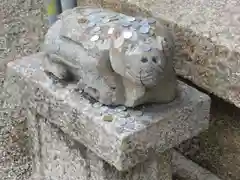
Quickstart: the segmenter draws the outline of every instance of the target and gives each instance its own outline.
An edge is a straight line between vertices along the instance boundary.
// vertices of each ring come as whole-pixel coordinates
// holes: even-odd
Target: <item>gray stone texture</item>
[[[239,75],[240,62],[239,64],[240,54],[240,33],[239,29],[240,19],[240,2],[232,0],[218,0],[212,1],[192,0],[176,0],[172,1],[162,0],[145,1],[135,0],[122,0],[117,4],[130,4],[134,7],[135,6],[142,11],[146,11],[167,24],[173,31],[175,35],[176,43],[175,67],[178,74],[190,80],[199,86],[216,95],[240,107],[239,81],[240,81]],[[133,12],[133,10],[123,5],[120,5],[120,11],[124,12],[125,11]],[[107,2],[117,3],[118,2],[107,0]]]
[[[220,179],[209,171],[203,168],[197,164],[183,156],[182,154],[177,151],[173,150],[172,155],[172,165],[173,173],[177,175],[179,177],[183,179],[192,180],[222,180]]]
[[[125,172],[120,172],[114,167],[110,165],[100,158],[79,142],[73,140],[59,129],[59,128],[51,124],[47,120],[40,116],[35,114],[30,109],[29,116],[31,121],[35,121],[38,125],[37,129],[31,129],[39,133],[37,136],[38,138],[36,142],[39,142],[41,146],[37,146],[41,149],[35,149],[36,151],[35,158],[38,163],[36,169],[32,177],[33,180],[114,180],[137,180],[141,179],[146,180],[152,179],[153,180],[172,180],[171,163],[171,152],[167,151],[159,155],[154,154],[146,161]]]
[[[239,108],[235,107],[219,99],[213,97],[212,100],[210,121],[210,125],[208,130],[200,134],[199,136],[185,142],[180,146],[179,150],[187,157],[218,176],[220,178],[224,180],[239,180],[240,174],[240,135],[239,131],[240,125],[239,116],[240,118],[240,112]]]
[[[110,108],[97,103],[93,104],[79,93],[75,92],[73,86],[63,87],[59,87],[53,83],[41,69],[41,61],[43,57],[42,53],[29,56],[8,64],[8,75],[15,74],[24,78],[31,90],[28,90],[29,96],[27,107],[32,107],[36,108],[38,113],[60,128],[64,133],[68,134],[74,139],[82,143],[88,148],[101,158],[113,165],[119,170],[126,170],[145,160],[153,151],[162,152],[198,134],[208,128],[210,100],[208,96],[194,89],[179,81],[178,92],[178,96],[176,100],[166,105],[151,105],[142,107],[138,110],[133,110],[129,109],[125,110],[120,107],[116,108]]]

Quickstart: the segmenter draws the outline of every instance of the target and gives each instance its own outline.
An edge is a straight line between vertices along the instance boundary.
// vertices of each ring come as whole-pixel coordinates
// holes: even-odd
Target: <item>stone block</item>
[[[39,164],[35,163],[35,169],[32,178],[34,180],[114,180],[137,180],[141,179],[146,180],[172,180],[171,165],[171,154],[170,150],[159,155],[154,154],[146,161],[137,165],[133,168],[125,172],[118,171],[115,167],[111,166],[82,144],[72,139],[63,132],[57,127],[50,123],[44,118],[38,115],[36,116],[29,110],[29,117],[32,118],[33,116],[38,124],[38,128],[32,128],[35,132],[39,132],[38,137],[36,142],[40,142],[41,147],[35,148],[35,158]]]
[[[8,80],[18,76],[19,85],[19,89],[24,90],[25,101],[24,105],[32,115],[29,119],[30,127],[36,127],[31,137],[36,137],[33,143],[36,152],[44,147],[42,142],[47,143],[45,149],[49,150],[52,142],[55,141],[55,144],[62,144],[52,151],[54,157],[62,150],[67,153],[71,151],[71,146],[63,144],[63,139],[56,140],[58,138],[48,139],[49,135],[43,136],[46,140],[39,140],[39,133],[36,134],[37,130],[42,135],[47,128],[37,127],[44,122],[48,123],[55,127],[68,139],[86,148],[97,159],[103,164],[109,164],[118,171],[127,171],[144,166],[151,158],[153,154],[156,154],[155,161],[165,157],[164,153],[168,153],[169,149],[179,144],[183,141],[197,135],[208,128],[210,101],[210,97],[183,83],[178,80],[178,97],[172,102],[168,104],[155,104],[142,106],[137,109],[133,109],[121,107],[111,107],[103,106],[99,103],[85,97],[75,89],[75,86],[70,84],[66,85],[56,83],[53,79],[49,78],[42,70],[41,62],[44,54],[40,53],[17,60],[8,64],[7,77],[6,85]],[[33,155],[38,159],[34,164],[41,161],[43,155],[51,154],[51,150],[39,155]],[[62,163],[68,163],[74,155],[62,157]],[[78,154],[81,152],[77,150],[69,154]],[[35,115],[43,117],[37,121]],[[66,166],[64,164],[58,167],[61,168]],[[70,163],[73,167],[76,163]],[[44,168],[40,165],[38,169]],[[54,130],[49,132],[54,134]],[[161,162],[157,164],[162,166]],[[153,165],[154,161],[149,164]]]

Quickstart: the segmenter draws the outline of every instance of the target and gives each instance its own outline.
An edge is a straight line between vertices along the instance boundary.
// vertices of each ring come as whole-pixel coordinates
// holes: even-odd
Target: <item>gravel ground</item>
[[[27,140],[27,135],[26,131],[25,118],[20,107],[18,107],[16,101],[16,106],[10,108],[5,99],[17,101],[14,98],[2,91],[2,86],[7,62],[11,61],[17,58],[31,54],[38,51],[40,47],[40,43],[47,28],[44,24],[43,9],[43,3],[39,0],[0,0],[0,23],[1,21],[0,30],[0,73],[0,115],[0,172],[1,180],[23,180],[29,178],[29,172],[31,172],[30,159],[27,155],[28,154],[26,146]]]

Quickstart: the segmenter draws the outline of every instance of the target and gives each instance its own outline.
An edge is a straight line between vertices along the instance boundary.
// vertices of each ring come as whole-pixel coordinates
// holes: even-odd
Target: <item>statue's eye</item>
[[[149,60],[145,57],[143,57],[141,60],[141,62],[145,63]]]
[[[152,57],[152,61],[155,63],[157,63],[157,58],[156,57]]]

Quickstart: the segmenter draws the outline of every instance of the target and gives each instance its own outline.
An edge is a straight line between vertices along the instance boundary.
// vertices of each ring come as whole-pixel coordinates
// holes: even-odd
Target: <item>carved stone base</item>
[[[41,62],[43,57],[41,53],[8,63],[6,85],[16,79],[14,82],[19,85],[23,102],[22,103],[26,110],[28,115],[28,124],[32,139],[33,167],[36,178],[60,180],[64,179],[111,180],[126,179],[131,180],[136,179],[171,180],[170,162],[171,158],[171,148],[207,129],[209,120],[210,98],[206,95],[187,85],[179,81],[178,92],[178,96],[173,102],[163,105],[157,104],[141,107],[137,110],[121,107],[112,108],[98,103],[94,103],[75,90],[74,86],[57,84],[46,75],[42,70]]]

